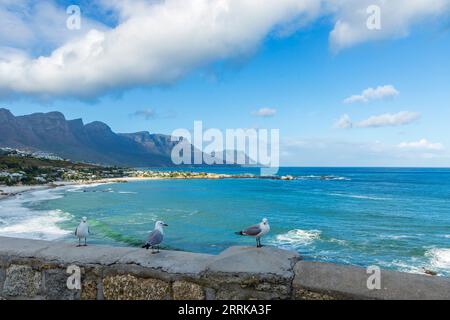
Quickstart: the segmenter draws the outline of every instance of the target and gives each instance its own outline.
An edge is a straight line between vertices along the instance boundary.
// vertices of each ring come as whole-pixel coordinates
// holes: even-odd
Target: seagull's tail
[[[141,247],[144,248],[148,250],[150,247],[150,245],[148,244],[146,244]]]
[[[234,232],[236,233],[234,234],[239,235],[243,236],[244,235],[243,231]]]

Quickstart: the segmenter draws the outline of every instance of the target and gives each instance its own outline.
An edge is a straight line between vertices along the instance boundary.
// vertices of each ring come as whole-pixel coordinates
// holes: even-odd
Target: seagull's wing
[[[262,232],[262,231],[259,224],[248,227],[241,232],[245,235],[252,236],[256,236]]]
[[[157,245],[161,243],[163,239],[163,235],[160,231],[155,229],[149,235],[146,244],[150,245],[151,246]]]

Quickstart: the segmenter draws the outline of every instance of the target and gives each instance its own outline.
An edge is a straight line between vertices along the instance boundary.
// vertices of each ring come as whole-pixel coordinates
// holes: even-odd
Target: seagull
[[[255,237],[256,239],[256,243],[258,248],[262,247],[260,239],[264,236],[269,233],[270,229],[270,226],[267,219],[265,217],[260,223],[249,227],[241,231],[235,233],[238,235]]]
[[[147,249],[152,248],[152,250],[156,247],[158,251],[154,252],[153,250],[152,253],[159,253],[159,246],[162,242],[164,237],[164,232],[163,227],[168,225],[162,221],[156,221],[154,230],[149,233],[146,243],[141,247]]]
[[[84,238],[84,246],[87,246],[87,238],[90,234],[90,231],[89,226],[87,223],[87,218],[85,217],[83,217],[79,225],[76,229],[75,232],[75,237],[76,235],[79,239],[79,243],[78,247],[82,246],[81,243],[81,239]]]

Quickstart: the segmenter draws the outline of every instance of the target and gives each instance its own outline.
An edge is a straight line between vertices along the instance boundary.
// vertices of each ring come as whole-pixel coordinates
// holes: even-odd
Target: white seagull
[[[149,233],[146,243],[141,247],[147,249],[152,248],[152,250],[156,247],[158,251],[152,251],[153,254],[154,253],[159,253],[159,246],[162,242],[164,238],[164,232],[163,227],[168,225],[162,221],[156,221],[154,230]]]
[[[264,236],[268,234],[270,230],[270,226],[267,219],[265,217],[260,223],[249,227],[241,231],[235,233],[244,236],[248,236],[255,237],[256,239],[256,243],[258,248],[262,247],[260,239]]]
[[[81,239],[84,238],[84,246],[87,246],[87,238],[90,234],[90,231],[89,226],[87,223],[87,218],[85,217],[83,217],[79,225],[76,229],[75,232],[75,236],[77,236],[79,240],[79,244],[78,247],[82,246],[81,243]]]

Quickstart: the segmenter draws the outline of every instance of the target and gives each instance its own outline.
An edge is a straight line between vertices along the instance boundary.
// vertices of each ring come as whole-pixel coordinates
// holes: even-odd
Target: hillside
[[[0,147],[9,147],[32,151],[42,151],[52,153],[64,158],[70,159],[74,161],[81,161],[108,165],[141,167],[168,166],[172,165],[170,157],[171,150],[179,142],[172,142],[169,136],[153,134],[146,132],[119,134],[113,132],[109,126],[101,122],[93,122],[85,125],[81,119],[67,120],[61,112],[39,113],[22,116],[14,116],[9,110],[0,108]]]
[[[68,180],[96,180],[102,178],[112,178],[121,177],[125,174],[123,169],[114,167],[103,167],[90,164],[80,163],[76,163],[65,160],[58,160],[42,158],[38,158],[30,154],[22,153],[17,153],[17,151],[7,151],[0,149],[0,184],[12,185],[21,184],[27,185],[40,184]]]

